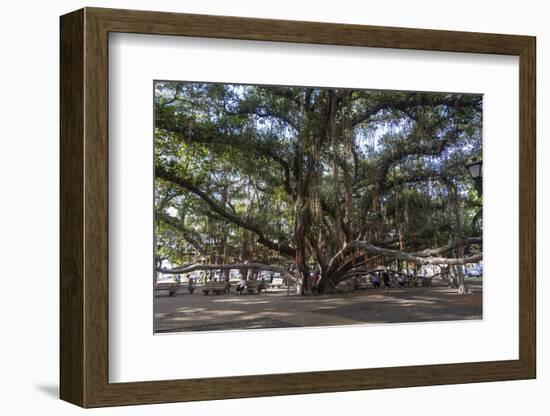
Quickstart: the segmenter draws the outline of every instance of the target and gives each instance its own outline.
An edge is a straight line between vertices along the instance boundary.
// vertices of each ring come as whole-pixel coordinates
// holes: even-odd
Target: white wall
[[[379,413],[416,415],[517,414],[548,415],[549,365],[543,350],[548,338],[548,326],[543,333],[544,301],[550,301],[550,295],[542,278],[548,262],[543,256],[543,244],[548,241],[549,227],[542,214],[548,207],[548,189],[543,194],[543,182],[549,171],[541,166],[550,156],[550,148],[543,140],[544,104],[550,102],[550,91],[543,73],[550,70],[543,65],[550,54],[550,29],[544,2],[532,0],[518,2],[466,0],[458,2],[395,0],[391,2],[362,2],[350,0],[316,1],[279,0],[271,2],[232,0],[221,2],[213,0],[161,1],[81,1],[55,0],[44,2],[19,1],[3,2],[0,8],[1,52],[0,70],[2,83],[0,104],[1,140],[0,158],[2,201],[0,205],[0,257],[2,289],[0,293],[0,313],[2,336],[0,343],[0,408],[3,414],[76,414],[83,411],[57,399],[58,373],[58,41],[58,16],[83,6],[97,6],[307,20],[537,35],[538,39],[538,214],[538,281],[539,351],[538,380],[331,394],[311,395],[91,410],[87,414],[120,415],[148,414],[162,415],[251,414],[275,415],[304,411],[318,415]]]

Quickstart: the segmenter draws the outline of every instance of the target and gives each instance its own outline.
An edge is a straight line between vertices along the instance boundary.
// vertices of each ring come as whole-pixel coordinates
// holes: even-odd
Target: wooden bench
[[[175,295],[178,291],[180,287],[179,283],[175,282],[157,282],[155,288],[156,291],[168,291],[171,297]]]
[[[188,284],[184,284],[175,282],[161,282],[156,284],[155,289],[157,291],[168,291],[170,296],[174,296],[177,292],[181,292],[182,289],[186,289],[189,293],[189,294],[193,294],[195,287],[193,286],[189,286]]]
[[[283,286],[283,278],[279,277],[280,278],[273,278],[271,284],[270,282],[270,286],[280,288]]]
[[[206,295],[208,295],[210,291],[218,295],[222,293],[228,293],[229,291],[229,286],[228,282],[222,281],[210,281],[205,283],[205,284],[202,288],[202,292]]]
[[[251,294],[256,293],[254,292],[261,293],[261,288],[262,288],[259,281],[255,281],[249,280],[247,281],[246,282],[246,288],[248,293]]]

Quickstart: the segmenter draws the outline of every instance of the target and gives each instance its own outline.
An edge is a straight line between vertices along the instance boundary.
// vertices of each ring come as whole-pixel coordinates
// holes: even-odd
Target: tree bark
[[[456,270],[457,281],[458,291],[457,293],[461,295],[468,294],[472,294],[471,290],[468,287],[466,283],[465,278],[463,271],[463,266],[459,265],[460,266],[455,266]]]

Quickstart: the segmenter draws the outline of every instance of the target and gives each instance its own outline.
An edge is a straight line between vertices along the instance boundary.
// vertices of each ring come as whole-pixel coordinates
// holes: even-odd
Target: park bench
[[[361,290],[369,288],[371,285],[371,279],[366,276],[361,276],[355,279],[355,289],[357,290]]]
[[[246,282],[246,288],[248,293],[251,294],[256,293],[254,292],[261,293],[262,286],[261,285],[259,281],[255,281],[249,280],[247,281]]]
[[[208,295],[210,291],[218,295],[222,293],[228,293],[229,291],[229,286],[228,282],[222,281],[210,281],[205,283],[205,284],[202,288],[204,295]]]
[[[174,296],[178,291],[180,287],[179,283],[175,282],[157,282],[155,288],[156,291],[168,291],[170,296]]]
[[[193,294],[195,287],[187,284],[183,284],[176,282],[157,282],[155,289],[157,291],[168,291],[170,296],[174,296],[175,294],[185,288],[189,293],[189,294]]]
[[[275,287],[279,288],[282,287],[283,283],[283,278],[273,278],[271,283],[270,284],[271,287]]]
[[[430,277],[422,276],[421,279],[421,286],[424,287],[431,287],[432,285],[432,278]]]
[[[335,286],[336,293],[346,293],[350,292],[354,290],[353,284],[351,282],[347,281],[343,281],[339,283]]]
[[[406,276],[398,276],[397,279],[397,283],[400,288],[409,287],[410,287],[410,283],[411,281],[410,277]]]

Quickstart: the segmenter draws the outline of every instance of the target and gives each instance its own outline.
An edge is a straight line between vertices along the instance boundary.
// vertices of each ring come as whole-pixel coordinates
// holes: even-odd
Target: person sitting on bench
[[[407,281],[405,277],[406,276],[401,275],[400,275],[397,280],[398,283],[400,287],[405,287]]]
[[[240,280],[242,281],[239,281],[236,287],[236,291],[240,294],[246,289],[246,282],[244,280]]]

